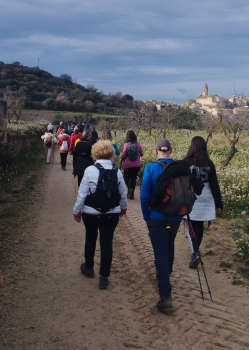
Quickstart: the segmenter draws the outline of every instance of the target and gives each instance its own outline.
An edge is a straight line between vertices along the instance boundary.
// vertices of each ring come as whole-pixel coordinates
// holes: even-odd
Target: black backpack
[[[161,161],[156,161],[164,167],[163,173],[159,175],[158,179],[157,179],[155,192],[151,204],[151,208],[155,210],[159,211],[168,216],[181,216],[189,214],[192,210],[196,197],[194,193],[194,189],[192,185],[192,175],[190,169],[188,165],[185,161],[174,161],[168,164]]]
[[[135,143],[129,143],[128,148],[128,159],[132,161],[138,160],[137,159],[138,155],[138,151],[137,142],[133,142]]]
[[[98,163],[94,165],[99,171],[99,176],[95,191],[90,193],[86,198],[85,205],[89,206],[95,209],[101,213],[105,213],[113,209],[117,206],[119,206],[119,201],[120,203],[121,196],[118,189],[120,182],[118,182],[118,178],[117,174],[118,172],[118,168],[114,167],[111,169],[106,169]]]

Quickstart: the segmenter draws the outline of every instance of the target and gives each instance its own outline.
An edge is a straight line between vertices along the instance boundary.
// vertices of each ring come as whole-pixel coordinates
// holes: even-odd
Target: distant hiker
[[[82,122],[80,122],[77,126],[80,132],[82,133],[84,129],[84,125],[83,127]]]
[[[93,165],[93,160],[91,155],[92,145],[90,141],[91,134],[90,131],[83,131],[82,137],[80,141],[76,143],[75,150],[75,154],[76,160],[73,172],[74,176],[78,175],[78,187],[79,187],[85,171],[88,166]]]
[[[63,125],[61,126],[59,126],[56,133],[58,138],[59,138],[64,130],[66,133],[66,130],[65,130]]]
[[[120,154],[120,152],[117,144],[116,141],[112,139],[112,135],[110,129],[103,129],[101,136],[101,140],[109,140],[111,142],[113,147],[115,151],[115,155],[119,156]],[[114,155],[113,162],[115,165],[115,157]]]
[[[215,220],[216,216],[215,209],[220,212],[223,207],[222,198],[214,164],[209,157],[205,140],[201,136],[196,136],[191,140],[191,144],[184,159],[190,167],[192,174],[204,184],[204,187],[201,195],[197,197],[197,199],[189,216],[197,242],[197,246],[190,238],[187,219],[186,221],[187,227],[187,231],[191,249],[193,254],[189,266],[191,268],[195,268],[200,261],[199,248],[203,238],[204,228],[204,221],[210,221]]]
[[[52,133],[55,129],[55,128],[53,124],[52,123],[51,121],[47,127],[47,131],[53,130],[52,131]]]
[[[82,137],[82,133],[79,131],[78,127],[75,127],[73,132],[70,138],[70,151],[73,157],[73,169],[75,166],[76,156],[75,149],[75,145],[77,140],[80,141]]]
[[[67,157],[70,147],[70,138],[68,134],[66,133],[64,129],[63,128],[62,133],[58,141],[57,142],[58,145],[60,146],[59,149],[61,161],[61,166],[62,170],[66,171],[66,165]]]
[[[100,233],[100,240],[101,258],[99,274],[100,273],[99,288],[103,290],[108,288],[109,282],[108,278],[110,274],[112,259],[112,244],[114,231],[118,223],[120,215],[125,215],[127,208],[127,201],[124,180],[121,171],[112,165],[112,160],[115,154],[114,149],[110,141],[100,141],[92,146],[92,153],[93,157],[96,161],[95,165],[90,166],[86,169],[80,185],[76,202],[73,209],[74,219],[80,223],[81,214],[86,229],[85,252],[85,261],[81,266],[81,272],[86,276],[90,278],[94,277],[94,259],[98,229]]]
[[[144,156],[141,144],[137,141],[137,137],[133,130],[127,131],[126,140],[123,149],[121,160],[123,163],[124,174],[124,178],[128,191],[127,198],[134,199],[134,193],[136,185],[136,181],[141,165],[140,157]]]
[[[57,134],[59,127],[61,130],[64,129],[63,121],[62,123],[61,121],[59,125],[56,129],[56,133],[58,136],[58,132]]]
[[[155,264],[157,272],[158,285],[160,298],[157,307],[159,311],[164,312],[172,310],[172,305],[170,275],[173,271],[174,253],[174,242],[183,214],[188,212],[184,202],[184,208],[178,206],[174,199],[189,200],[191,205],[188,209],[192,208],[194,201],[194,193],[192,192],[191,173],[186,163],[181,161],[174,162],[171,157],[172,149],[170,143],[167,139],[163,138],[156,141],[156,148],[157,162],[152,162],[147,164],[144,171],[142,186],[140,197],[143,216],[147,224],[151,241],[153,247],[155,259]],[[174,185],[174,194],[171,181],[173,181],[173,174],[175,179],[179,179]],[[178,199],[177,193],[181,194],[183,190],[187,191]],[[178,178],[182,175],[184,175],[185,182]],[[164,214],[169,211],[171,214]],[[164,202],[168,201],[167,206]],[[173,200],[171,194],[174,195]],[[201,186],[199,193],[201,193]],[[158,195],[160,200],[158,202]]]
[[[41,137],[44,141],[44,146],[46,154],[46,163],[49,164],[50,162],[50,158],[53,146],[53,144],[55,144],[57,143],[57,139],[56,138],[53,134],[53,132],[54,131],[50,130],[43,135]]]
[[[91,129],[91,138],[90,140],[91,144],[95,144],[96,143],[98,138],[98,134],[94,126],[92,126]]]
[[[74,131],[74,126],[75,125],[71,124],[69,129],[68,134],[71,136]]]

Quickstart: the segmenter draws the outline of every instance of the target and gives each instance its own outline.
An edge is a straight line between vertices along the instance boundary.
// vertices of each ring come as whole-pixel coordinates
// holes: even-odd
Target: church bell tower
[[[203,88],[203,96],[206,96],[207,98],[208,94],[208,87],[206,83]]]

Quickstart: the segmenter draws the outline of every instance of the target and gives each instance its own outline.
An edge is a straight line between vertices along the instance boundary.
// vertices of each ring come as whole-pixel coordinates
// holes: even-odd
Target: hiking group
[[[167,312],[172,310],[172,304],[170,276],[173,270],[174,254],[174,241],[181,222],[185,220],[192,254],[189,267],[196,268],[199,274],[198,265],[200,261],[203,268],[200,251],[204,228],[204,221],[213,221],[216,217],[215,212],[222,210],[222,200],[215,167],[208,154],[205,140],[199,136],[195,136],[191,141],[190,146],[184,159],[174,161],[171,157],[173,150],[169,141],[164,138],[157,140],[155,147],[156,160],[147,164],[144,169],[140,198],[143,217],[147,225],[152,246],[154,251],[156,275],[158,281],[159,299],[157,305],[158,311]],[[94,258],[97,238],[99,234],[101,257],[99,273],[99,288],[104,290],[108,287],[112,261],[113,251],[112,245],[114,232],[118,224],[120,218],[126,214],[127,206],[127,199],[133,200],[137,177],[141,167],[141,158],[143,154],[143,150],[133,130],[128,130],[120,160],[123,165],[123,174],[115,165],[115,155],[119,156],[120,152],[117,144],[113,139],[110,129],[103,129],[100,139],[95,129],[87,126],[81,130],[77,125],[71,134],[62,124],[57,130],[58,138],[56,142],[50,123],[47,134],[43,135],[45,149],[47,153],[47,164],[51,153],[46,149],[52,149],[53,143],[57,142],[61,158],[61,168],[66,171],[66,161],[69,151],[73,157],[73,175],[78,177],[78,194],[73,210],[74,221],[80,222],[82,218],[86,231],[84,256],[85,260],[81,265],[81,272],[88,278],[94,278]],[[51,144],[46,144],[49,138]]]

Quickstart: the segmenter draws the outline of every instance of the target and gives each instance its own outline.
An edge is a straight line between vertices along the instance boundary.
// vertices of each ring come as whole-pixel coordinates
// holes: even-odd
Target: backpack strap
[[[95,163],[94,165],[99,171],[101,168],[105,168],[99,163]]]
[[[99,171],[102,167],[102,169],[105,169],[100,163],[95,163],[94,165]],[[118,172],[118,168],[113,165],[112,169],[106,169],[107,170],[114,170],[115,168],[117,174]]]
[[[158,160],[150,163],[158,163],[159,164],[164,168],[169,164],[171,163],[168,163],[161,161]]]

